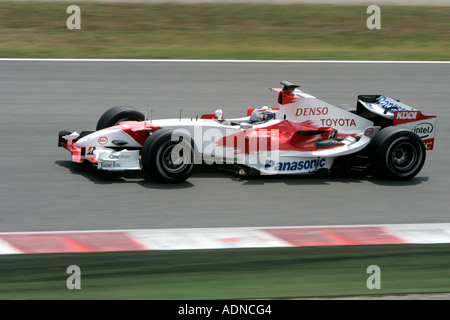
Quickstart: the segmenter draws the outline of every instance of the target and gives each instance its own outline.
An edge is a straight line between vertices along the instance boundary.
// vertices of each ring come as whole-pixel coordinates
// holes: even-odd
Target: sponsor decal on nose
[[[108,138],[103,136],[104,137],[100,137],[98,140],[98,143],[102,145],[104,145],[108,142]]]

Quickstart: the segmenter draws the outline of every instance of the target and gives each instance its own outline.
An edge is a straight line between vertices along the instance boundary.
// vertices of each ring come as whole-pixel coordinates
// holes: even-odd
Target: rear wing
[[[387,97],[383,95],[358,95],[358,105],[362,106],[367,110],[381,117],[389,119],[393,119],[396,111],[416,111],[418,110],[400,102],[399,100],[395,100],[391,98]]]
[[[358,108],[360,108],[359,112],[369,111],[373,114],[385,119],[385,123],[393,121],[392,125],[403,127],[416,133],[423,141],[427,150],[432,150],[434,145],[435,132],[436,128],[436,116],[425,116],[420,111],[401,102],[385,96],[383,95],[358,95]]]

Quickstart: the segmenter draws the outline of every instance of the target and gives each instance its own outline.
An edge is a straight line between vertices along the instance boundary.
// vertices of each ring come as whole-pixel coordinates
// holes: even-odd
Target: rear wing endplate
[[[424,116],[421,112],[416,110],[417,111],[396,111],[394,114],[393,125],[403,127],[412,131],[418,135],[423,141],[427,150],[433,150],[436,128],[436,116]]]

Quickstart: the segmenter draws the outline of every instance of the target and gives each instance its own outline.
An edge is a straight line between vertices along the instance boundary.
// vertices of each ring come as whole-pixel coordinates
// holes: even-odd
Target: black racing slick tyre
[[[132,107],[126,106],[117,106],[111,108],[104,113],[100,118],[97,124],[96,131],[104,129],[115,125],[123,121],[145,121],[145,115]]]
[[[142,166],[144,171],[154,179],[160,182],[171,183],[179,183],[184,181],[190,177],[193,172],[194,166],[194,148],[192,143],[190,137],[180,134],[173,130],[167,129],[159,129],[146,139],[141,152]]]
[[[422,140],[418,135],[411,131],[400,127],[386,127],[379,132],[374,138],[372,142],[372,159],[375,171],[374,174],[378,176],[394,180],[408,180],[416,176],[423,166],[426,158],[426,151],[425,146]]]

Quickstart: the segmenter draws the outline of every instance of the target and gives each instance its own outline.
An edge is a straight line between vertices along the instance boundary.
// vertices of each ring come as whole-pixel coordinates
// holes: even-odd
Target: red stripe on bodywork
[[[271,88],[272,91],[278,92],[278,103],[282,105],[284,105],[292,103],[297,99],[302,98],[299,96],[297,96],[292,93],[292,91],[283,91],[283,89],[279,88]]]
[[[246,154],[254,152],[269,151],[313,151],[317,150],[315,142],[322,138],[321,131],[334,130],[331,128],[327,128],[312,126],[311,121],[307,121],[300,123],[296,123],[285,120],[274,125],[256,129],[250,129],[239,131],[223,138],[218,141],[217,145],[221,147],[235,149],[237,154]],[[319,133],[312,135],[303,135],[297,132],[313,132],[317,131]],[[275,148],[276,144],[272,140],[278,139],[278,149]],[[349,135],[339,134],[338,137],[345,137]]]
[[[118,124],[123,128],[121,130],[125,133],[132,137],[133,139],[141,145],[143,145],[147,139],[150,131],[156,131],[162,128],[159,128],[161,127],[151,125],[151,124],[144,122],[129,121],[125,121]]]
[[[75,144],[69,145],[65,141],[61,141],[62,145],[68,150],[72,153],[72,161],[75,162],[80,163],[84,162],[84,159],[82,159],[81,150],[81,148],[77,147]]]
[[[201,117],[201,119],[218,119],[218,117],[214,114],[203,114]]]

